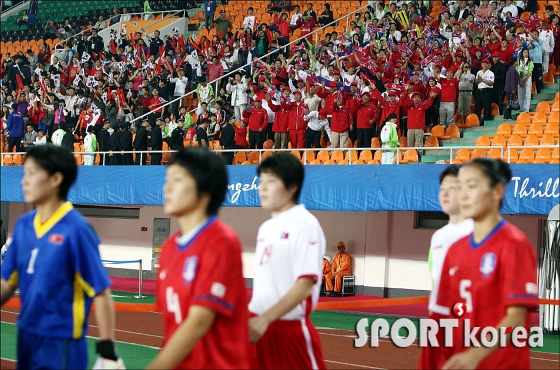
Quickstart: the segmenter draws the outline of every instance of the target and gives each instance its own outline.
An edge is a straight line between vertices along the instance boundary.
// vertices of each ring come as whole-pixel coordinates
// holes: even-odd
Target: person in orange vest
[[[342,280],[343,276],[347,276],[352,275],[352,259],[350,255],[345,251],[345,242],[339,241],[337,245],[338,253],[334,257],[330,274],[325,275],[327,296],[340,296],[341,294]],[[334,291],[333,288],[333,278],[335,280]]]
[[[324,284],[327,279],[327,275],[331,274],[331,265],[328,257],[324,255],[323,260],[323,266],[322,273],[324,282]],[[323,289],[321,289],[321,295],[325,295],[323,293]]]

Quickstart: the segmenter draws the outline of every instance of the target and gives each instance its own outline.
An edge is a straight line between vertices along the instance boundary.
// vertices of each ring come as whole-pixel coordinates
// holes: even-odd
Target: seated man
[[[331,268],[331,273],[325,275],[327,296],[340,296],[341,294],[342,282],[343,276],[347,276],[352,275],[352,259],[350,255],[345,252],[345,246],[344,242],[340,241],[337,243],[338,253],[334,257],[333,262]],[[334,291],[333,289],[333,278],[335,281]]]
[[[323,267],[322,271],[323,277],[323,284],[327,284],[324,282],[327,280],[327,276],[331,274],[331,266],[329,258],[326,256],[324,256],[323,259]],[[323,295],[323,289],[321,289],[321,295]],[[332,278],[331,276],[331,280],[332,282]]]

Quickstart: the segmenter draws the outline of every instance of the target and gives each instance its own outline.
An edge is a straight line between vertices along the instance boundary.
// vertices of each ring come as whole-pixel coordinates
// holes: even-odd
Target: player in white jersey
[[[297,204],[303,183],[304,173],[303,167],[298,159],[286,152],[269,157],[262,162],[257,171],[260,177],[259,195],[262,207],[273,212],[272,218],[264,222],[259,229],[255,257],[255,270],[252,299],[248,307],[252,317],[249,321],[250,340],[253,344],[251,351],[251,367],[256,368],[289,368],[322,369],[326,368],[318,335],[309,318],[317,303],[321,284],[323,256],[326,250],[326,240],[322,229],[317,219],[301,205]]]
[[[458,195],[457,178],[459,167],[452,164],[444,170],[440,175],[440,182],[439,201],[443,212],[449,216],[449,223],[435,232],[432,237],[428,260],[429,267],[433,282],[433,288],[430,296],[428,309],[431,311],[436,307],[437,295],[443,264],[448,250],[458,240],[472,233],[473,229],[473,223],[472,219],[466,219],[461,216]]]

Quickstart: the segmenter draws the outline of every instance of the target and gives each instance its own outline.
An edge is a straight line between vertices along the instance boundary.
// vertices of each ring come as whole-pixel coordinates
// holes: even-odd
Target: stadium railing
[[[420,151],[434,149],[427,147],[372,148],[302,148],[280,149],[210,149],[220,153],[258,153],[258,160],[256,164],[261,162],[265,153],[271,153],[288,152],[298,156],[304,165],[313,165],[310,162],[316,159],[315,152],[330,152],[329,159],[333,157],[337,157],[336,161],[348,160],[348,163],[344,162],[343,164],[353,165],[356,160],[359,156],[358,153],[365,151],[371,151],[373,159],[374,152],[395,151],[398,164],[403,164],[408,162],[403,161],[403,153],[410,150]],[[120,151],[114,152],[110,151],[102,152],[74,152],[75,156],[99,155],[100,159],[104,158],[104,164],[113,155],[131,154],[142,157],[146,155],[158,154],[162,154],[162,161],[164,164],[175,150],[162,150],[158,151]],[[439,150],[449,150],[449,161],[452,162],[454,158],[454,151],[461,149],[473,149],[473,146],[448,146],[436,148]],[[5,160],[5,156],[10,156],[19,155],[24,156],[25,152],[15,153],[17,152],[10,153],[2,152],[0,165],[12,165],[12,163]],[[500,149],[502,158],[506,148],[493,146],[478,146],[477,149]],[[341,154],[332,156],[334,152],[342,152]],[[544,148],[547,146],[540,146],[535,149]],[[361,161],[359,164],[368,164]],[[21,161],[20,163],[15,166],[21,165]],[[527,147],[519,147],[522,149]]]
[[[357,12],[367,8],[370,4],[365,4],[365,5],[353,10],[347,14],[325,25],[314,30],[305,36],[301,36],[285,45],[282,49],[301,42],[306,39],[312,34],[318,41],[318,33],[330,26],[335,25],[342,20],[346,19],[347,25],[348,27],[350,17]],[[129,122],[135,122],[155,112],[182,100],[187,96],[194,94],[195,90],[193,90],[184,95],[176,98],[151,111],[139,116]],[[214,80],[207,83],[214,86],[222,80],[222,79],[232,77],[237,71],[244,70],[245,67],[251,66],[252,62],[251,62],[235,69]],[[254,59],[263,59],[271,55],[280,52],[277,50],[265,54],[264,56]],[[216,90],[214,94],[218,93]]]

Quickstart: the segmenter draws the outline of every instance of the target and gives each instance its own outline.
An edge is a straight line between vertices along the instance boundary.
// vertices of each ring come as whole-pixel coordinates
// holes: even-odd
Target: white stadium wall
[[[337,212],[311,211],[319,220],[325,232],[327,243],[327,254],[332,258],[337,251],[336,245],[339,240],[345,241],[347,251],[352,255],[357,292],[371,295],[395,297],[402,296],[424,295],[432,288],[427,266],[428,250],[433,229],[414,229],[414,212]],[[149,273],[150,268],[153,225],[153,218],[165,218],[162,207],[140,207],[140,219],[88,218],[98,233],[102,241],[100,250],[102,258],[108,260],[133,260],[142,259],[145,276],[154,276]],[[244,208],[228,207],[221,210],[220,217],[236,231],[243,246],[243,274],[250,284],[253,273],[253,256],[257,231],[260,224],[269,217],[269,213],[259,208]],[[519,215],[504,216],[523,231],[536,247],[539,242],[539,219],[545,219],[539,216]],[[9,224],[4,226],[10,232],[17,217],[31,209],[23,203],[9,203]],[[137,264],[118,266],[123,269],[137,270]],[[178,229],[178,223],[172,219],[171,226],[172,233]],[[140,231],[144,226],[148,231]],[[126,276],[137,276],[133,273]]]

